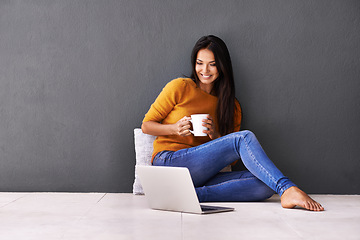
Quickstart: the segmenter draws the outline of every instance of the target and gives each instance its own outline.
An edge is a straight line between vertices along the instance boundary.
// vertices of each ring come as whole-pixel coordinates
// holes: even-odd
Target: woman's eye
[[[209,65],[215,67],[217,65],[215,64],[211,64]]]
[[[198,62],[195,63],[198,65],[202,65],[202,63]]]

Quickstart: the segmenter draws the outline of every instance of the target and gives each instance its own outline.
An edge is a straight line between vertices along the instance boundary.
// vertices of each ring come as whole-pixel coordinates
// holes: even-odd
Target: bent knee
[[[241,134],[245,136],[254,137],[255,137],[255,135],[252,131],[248,130],[244,130],[239,132],[241,133]]]
[[[254,133],[252,131],[248,130],[243,130],[241,131],[232,133],[235,138],[238,139],[242,138],[245,139],[245,138],[250,140],[252,139],[256,139],[256,137]]]
[[[232,134],[236,135],[245,136],[255,136],[255,135],[252,131],[248,130],[244,130],[240,131],[232,133]]]

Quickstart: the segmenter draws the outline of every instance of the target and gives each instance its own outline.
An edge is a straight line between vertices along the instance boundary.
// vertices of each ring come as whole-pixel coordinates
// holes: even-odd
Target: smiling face
[[[216,64],[215,59],[213,52],[207,49],[202,49],[198,51],[196,60],[195,71],[199,80],[200,80],[199,85],[200,88],[204,91],[208,93],[211,93],[215,80],[218,78],[219,74]]]

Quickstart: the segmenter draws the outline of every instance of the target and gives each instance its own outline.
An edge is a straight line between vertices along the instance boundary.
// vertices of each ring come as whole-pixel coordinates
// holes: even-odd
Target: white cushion
[[[151,165],[151,161],[153,150],[153,141],[155,140],[156,136],[148,135],[149,134],[144,134],[140,128],[135,128],[134,131],[135,150],[136,156],[135,175],[135,179],[133,185],[133,194],[137,195],[141,195],[144,194],[139,178],[137,174],[136,166],[143,165]],[[221,170],[221,172],[226,172],[231,171],[231,167],[230,165]]]
[[[156,136],[148,135],[149,134],[144,134],[140,128],[135,128],[134,131],[135,150],[136,156],[135,177],[134,183],[133,186],[133,194],[139,195],[144,194],[139,178],[137,174],[136,166],[141,165],[151,165],[151,161],[153,150],[153,141],[155,140]]]

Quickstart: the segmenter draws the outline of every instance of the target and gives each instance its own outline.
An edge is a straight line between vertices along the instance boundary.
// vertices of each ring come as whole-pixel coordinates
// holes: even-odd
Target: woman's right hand
[[[191,124],[190,123],[191,117],[189,117],[185,116],[172,126],[174,126],[174,131],[175,135],[182,136],[184,137],[187,136],[191,135],[190,128],[191,128]]]

